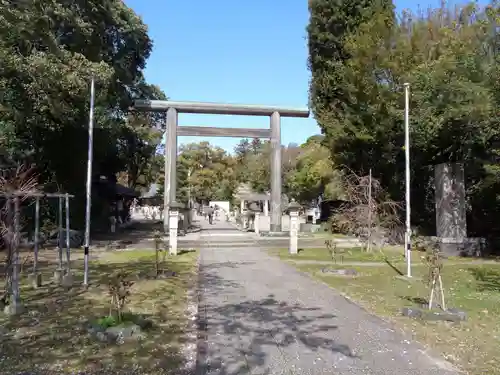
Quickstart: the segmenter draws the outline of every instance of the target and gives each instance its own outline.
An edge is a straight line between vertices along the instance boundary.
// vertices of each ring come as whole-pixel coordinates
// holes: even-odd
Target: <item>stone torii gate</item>
[[[271,215],[270,232],[281,232],[282,209],[281,204],[281,190],[282,186],[281,173],[282,166],[281,159],[281,117],[309,118],[309,109],[297,109],[252,105],[230,104],[199,102],[183,102],[152,100],[136,100],[134,104],[135,109],[141,111],[166,112],[165,170],[164,209],[164,230],[168,231],[168,208],[171,202],[175,202],[177,189],[176,184],[177,136],[207,136],[247,138],[269,138],[271,142]],[[270,129],[228,128],[193,126],[178,126],[178,113],[262,116],[270,116]]]

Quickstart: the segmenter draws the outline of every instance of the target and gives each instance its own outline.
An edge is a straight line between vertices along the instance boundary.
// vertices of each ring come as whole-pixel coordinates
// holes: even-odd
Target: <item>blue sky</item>
[[[150,83],[158,84],[173,101],[198,101],[306,107],[308,102],[308,82],[306,28],[308,17],[307,0],[214,0],[126,0],[127,5],[134,9],[149,27],[149,33],[154,42],[154,49],[147,66],[146,77]],[[265,117],[194,115],[180,114],[179,125],[264,128],[269,127],[269,119]],[[308,119],[282,119],[282,144],[302,143],[310,136],[321,132],[312,116]],[[203,138],[211,143],[231,151],[240,140],[236,138]],[[416,8],[418,3],[402,0],[397,2],[397,8]],[[195,137],[179,137],[179,144],[203,140]],[[437,5],[438,1],[426,0],[421,6]]]

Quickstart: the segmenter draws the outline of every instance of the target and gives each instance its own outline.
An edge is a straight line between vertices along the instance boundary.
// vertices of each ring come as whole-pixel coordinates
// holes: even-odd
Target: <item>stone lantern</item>
[[[293,199],[288,206],[287,211],[290,217],[289,250],[289,254],[298,254],[298,235],[299,223],[298,219],[299,213],[302,207]]]
[[[169,208],[169,255],[177,255],[177,245],[178,245],[177,241],[178,231],[179,213],[181,208],[184,206],[174,201],[170,203]]]

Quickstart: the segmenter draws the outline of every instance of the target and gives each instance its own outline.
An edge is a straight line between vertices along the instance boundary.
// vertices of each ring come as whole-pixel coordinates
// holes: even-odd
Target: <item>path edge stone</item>
[[[194,375],[196,372],[198,356],[199,326],[200,287],[201,286],[200,273],[200,263],[201,253],[199,252],[195,267],[195,276],[188,290],[186,298],[187,302],[186,310],[186,314],[188,321],[186,325],[186,332],[184,336],[184,342],[181,348],[181,354],[184,360],[183,365],[176,374],[181,375]]]

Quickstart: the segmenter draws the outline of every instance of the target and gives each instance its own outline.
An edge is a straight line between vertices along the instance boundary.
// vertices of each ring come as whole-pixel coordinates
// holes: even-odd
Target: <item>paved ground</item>
[[[421,375],[454,375],[458,373],[446,362],[430,355],[419,345],[408,341],[385,323],[344,298],[325,285],[318,283],[297,271],[292,267],[256,248],[212,248],[209,243],[232,237],[235,242],[255,240],[250,236],[237,234],[228,223],[217,222],[213,226],[200,222],[205,230],[198,235],[205,245],[201,252],[202,295],[200,309],[204,339],[200,345],[198,374],[232,375],[237,374],[320,374]]]

